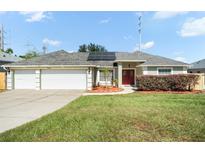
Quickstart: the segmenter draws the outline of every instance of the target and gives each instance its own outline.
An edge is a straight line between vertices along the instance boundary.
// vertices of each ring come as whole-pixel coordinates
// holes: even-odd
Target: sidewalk
[[[135,87],[129,87],[131,86],[127,87],[122,87],[123,89],[123,91],[117,92],[103,93],[85,93],[81,94],[84,96],[93,95],[116,95],[127,94],[135,92],[135,88],[134,90]]]

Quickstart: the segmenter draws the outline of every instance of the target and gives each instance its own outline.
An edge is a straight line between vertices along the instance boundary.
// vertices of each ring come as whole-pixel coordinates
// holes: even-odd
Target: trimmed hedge
[[[137,86],[139,90],[156,90],[173,91],[182,91],[193,90],[193,89],[197,83],[199,76],[194,74],[179,74],[175,75],[145,75],[137,76],[136,79]]]

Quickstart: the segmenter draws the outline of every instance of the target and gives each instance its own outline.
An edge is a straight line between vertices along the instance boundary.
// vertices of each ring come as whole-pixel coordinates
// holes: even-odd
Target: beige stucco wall
[[[143,68],[141,67],[136,67],[136,75],[142,75],[143,73]]]
[[[204,90],[205,88],[205,74],[204,73],[198,74],[196,74],[200,76],[199,77],[198,83],[195,87],[194,90]]]
[[[123,62],[122,64],[122,68],[136,68],[137,65],[139,65],[135,62]]]

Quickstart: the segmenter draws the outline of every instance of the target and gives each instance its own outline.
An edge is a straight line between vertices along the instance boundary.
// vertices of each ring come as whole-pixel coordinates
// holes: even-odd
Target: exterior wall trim
[[[37,70],[35,70],[35,86],[36,90],[41,90],[41,70],[39,69]]]
[[[28,68],[26,69],[30,68],[34,69],[35,67],[36,69],[43,68],[47,68],[45,69],[50,68],[76,68],[80,67],[78,68],[87,67],[85,68],[90,67],[96,67],[96,65],[5,65],[5,67],[9,67],[10,69],[15,68],[15,69],[20,68]]]
[[[9,70],[11,71],[7,72],[7,83],[6,86],[7,84],[7,89],[10,90],[14,89],[14,71],[13,70]]]
[[[165,66],[170,67],[168,66],[173,67],[173,66],[176,67],[189,67],[191,65],[146,65],[143,64],[139,66],[147,66],[145,67],[149,66],[148,67],[156,66],[161,67]]]
[[[87,80],[86,86],[87,84],[86,89],[88,90],[92,90],[92,86],[93,84],[92,81],[93,83],[92,77],[93,79],[92,73],[93,75],[92,70],[93,69],[88,69],[86,72],[86,82]]]
[[[146,62],[146,60],[116,60],[113,62]]]

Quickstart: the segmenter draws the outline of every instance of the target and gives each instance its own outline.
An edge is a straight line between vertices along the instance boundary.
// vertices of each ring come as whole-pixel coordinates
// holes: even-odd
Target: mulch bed
[[[191,91],[138,91],[136,92],[147,94],[163,94],[167,93],[174,94],[200,94],[204,93],[205,95],[205,91],[198,90],[195,90]]]
[[[0,89],[0,92],[4,92],[5,90]]]
[[[110,86],[106,88],[107,87],[101,86],[99,87],[95,87],[91,90],[88,92],[95,93],[108,93],[115,92],[119,92],[123,90],[122,88],[114,87],[110,87]]]

